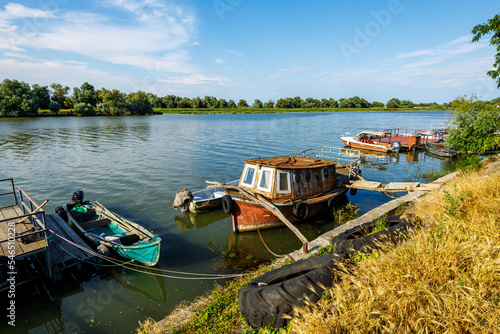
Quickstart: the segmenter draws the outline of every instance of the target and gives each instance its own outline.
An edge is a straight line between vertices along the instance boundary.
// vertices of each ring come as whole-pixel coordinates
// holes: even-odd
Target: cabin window
[[[299,172],[295,172],[294,174],[295,182],[298,183],[300,182],[301,178],[301,174]]]
[[[280,193],[291,193],[290,178],[290,173],[285,171],[278,171],[278,188],[277,192]]]
[[[256,166],[246,165],[245,168],[243,175],[242,182],[241,180],[241,185],[247,186],[251,188],[252,188],[254,183],[256,172]]]
[[[328,179],[329,175],[328,167],[327,169],[326,167],[323,171],[324,178],[327,179]]]
[[[308,170],[305,174],[305,180],[308,184],[311,180],[311,172],[309,171]]]
[[[270,192],[271,190],[273,171],[273,169],[262,167],[261,170],[260,176],[258,184],[257,189]]]

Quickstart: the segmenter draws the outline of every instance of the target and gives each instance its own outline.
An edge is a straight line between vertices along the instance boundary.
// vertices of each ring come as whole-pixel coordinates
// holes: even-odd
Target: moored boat
[[[456,157],[458,153],[455,149],[449,147],[443,142],[426,142],[425,145],[427,151],[432,154],[438,155],[444,157]]]
[[[348,181],[350,174],[359,172],[359,168],[356,164],[360,156],[359,151],[350,150],[327,147],[318,147],[301,152],[296,155],[244,160],[245,164],[237,187],[226,187],[227,196],[222,198],[222,205],[225,212],[232,215],[233,231],[238,232],[270,228],[284,225],[283,221],[274,213],[260,203],[259,198],[271,204],[291,223],[297,223],[322,211],[332,209],[337,201],[347,192],[345,185]],[[357,153],[352,157],[353,151]],[[351,153],[351,158],[347,153]]]
[[[84,192],[80,190],[75,192],[72,199],[73,203],[66,204],[64,208],[60,207],[56,208],[56,212],[93,245],[97,247],[98,251],[104,254],[111,250],[124,258],[136,261],[148,266],[155,266],[159,259],[160,253],[161,238],[149,230],[136,223],[119,216],[107,209],[98,202],[83,201]]]
[[[224,188],[220,187],[206,187],[208,188],[193,192],[189,192],[186,188],[176,193],[176,197],[174,200],[174,208],[180,207],[182,212],[186,212],[189,211],[193,213],[201,213],[221,208],[222,198],[225,195]],[[230,185],[237,185],[240,180],[234,180],[226,184]]]
[[[392,152],[399,152],[401,146],[399,141],[393,141],[391,142],[390,138],[391,134],[387,132],[379,131],[363,131],[354,136],[344,136],[340,138],[343,143],[347,146],[355,148],[387,153]]]

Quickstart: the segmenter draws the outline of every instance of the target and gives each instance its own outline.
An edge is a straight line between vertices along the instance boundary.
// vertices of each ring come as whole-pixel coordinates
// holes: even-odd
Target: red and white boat
[[[322,211],[332,209],[337,201],[348,190],[345,186],[348,182],[349,176],[359,172],[358,162],[360,155],[359,151],[347,149],[341,149],[323,146],[307,150],[294,155],[246,160],[238,186],[240,190],[233,188],[226,188],[227,195],[223,197],[222,204],[225,212],[232,215],[233,225],[233,231],[238,232],[271,228],[284,225],[282,221],[272,212],[263,206],[256,198],[264,198],[276,208],[292,223],[300,222]],[[247,196],[245,192],[251,195]]]
[[[391,134],[390,132],[374,131],[363,131],[354,136],[344,136],[340,138],[343,143],[347,146],[359,149],[363,149],[387,153],[394,152],[399,152],[401,145],[399,141],[390,141]]]

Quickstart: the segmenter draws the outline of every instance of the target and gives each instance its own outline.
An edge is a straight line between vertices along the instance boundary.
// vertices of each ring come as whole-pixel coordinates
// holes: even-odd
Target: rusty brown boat
[[[223,197],[222,204],[225,212],[232,215],[233,231],[238,232],[277,227],[285,223],[272,211],[276,208],[289,222],[298,223],[323,211],[332,209],[337,201],[346,193],[349,177],[359,172],[359,164],[360,152],[356,150],[335,148],[322,146],[306,150],[294,155],[265,158],[249,159],[244,161],[245,164],[237,187],[226,188],[227,195]],[[262,205],[262,201],[272,204],[271,211]]]

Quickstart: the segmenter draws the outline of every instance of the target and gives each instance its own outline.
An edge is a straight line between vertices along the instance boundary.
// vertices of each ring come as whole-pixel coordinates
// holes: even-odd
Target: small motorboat
[[[358,149],[362,149],[375,151],[387,153],[392,152],[397,152],[401,149],[401,145],[399,141],[390,142],[390,140],[383,141],[391,137],[391,132],[375,131],[363,131],[354,136],[344,136],[340,138],[343,143],[347,146],[352,147]]]
[[[273,211],[278,210],[289,222],[294,223],[300,222],[323,211],[331,210],[335,204],[347,191],[346,185],[354,172],[360,174],[358,163],[360,156],[360,151],[322,146],[306,150],[294,155],[266,158],[250,159],[246,161],[237,187],[226,187],[227,195],[222,198],[222,204],[224,212],[232,215],[233,231],[238,232],[277,227],[284,225],[283,221],[267,207],[262,205],[262,200],[270,204]],[[341,160],[350,162],[343,164]]]
[[[79,190],[74,193],[72,199],[73,203],[66,204],[64,208],[60,207],[56,208],[56,212],[90,243],[95,246],[100,253],[107,254],[111,250],[124,258],[139,262],[147,266],[155,266],[159,260],[160,252],[161,238],[151,231],[136,223],[119,216],[106,208],[98,202],[83,201],[84,195],[83,191]]]
[[[429,153],[437,155],[443,157],[456,157],[458,153],[455,149],[449,147],[443,142],[426,142],[425,145],[426,149]]]
[[[223,187],[218,187],[210,186],[204,189],[190,193],[186,188],[177,192],[176,197],[174,200],[174,208],[180,207],[182,212],[203,213],[211,210],[220,209],[222,204],[222,198],[225,194]],[[225,184],[230,185],[237,185],[240,180],[234,180]]]

